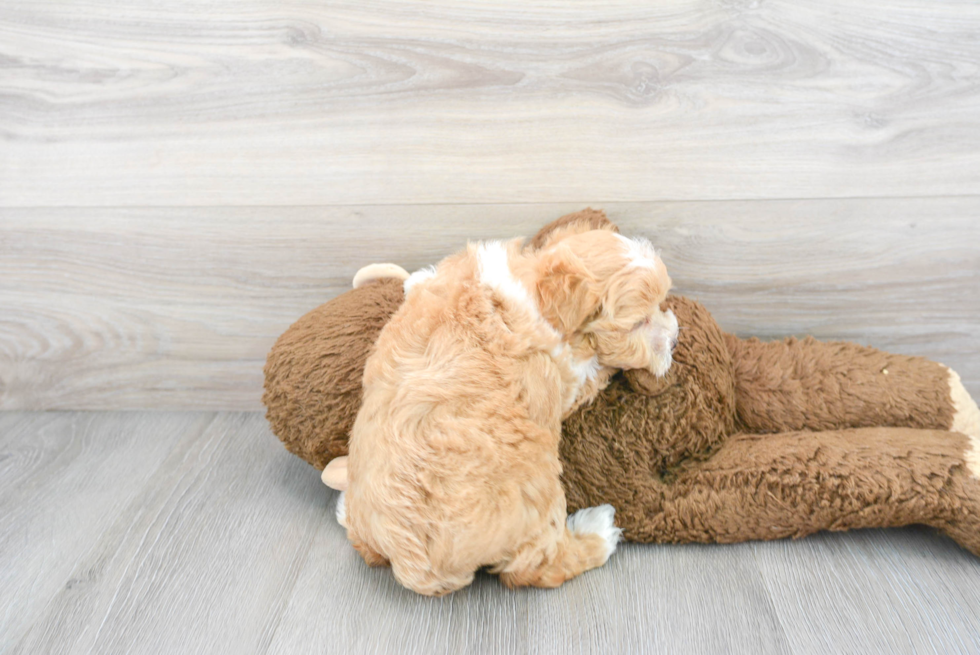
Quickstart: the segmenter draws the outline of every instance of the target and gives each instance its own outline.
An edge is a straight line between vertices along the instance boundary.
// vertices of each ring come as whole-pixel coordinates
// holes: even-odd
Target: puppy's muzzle
[[[672,311],[668,310],[655,317],[652,327],[651,334],[654,350],[659,354],[669,354],[675,349],[678,342],[678,337],[679,327],[676,317]]]
[[[651,362],[651,371],[658,375],[665,375],[672,363],[672,354],[677,345],[679,328],[676,316],[669,310],[654,317],[650,330],[650,339],[655,361]]]

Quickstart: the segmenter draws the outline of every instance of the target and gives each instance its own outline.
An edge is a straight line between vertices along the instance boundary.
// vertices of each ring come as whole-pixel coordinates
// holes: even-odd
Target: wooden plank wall
[[[302,313],[345,289],[359,266],[388,259],[410,268],[433,262],[469,239],[529,234],[557,215],[589,205],[604,208],[627,232],[649,235],[661,248],[680,292],[700,298],[730,331],[766,337],[812,333],[935,358],[960,370],[972,394],[980,394],[980,58],[980,4],[970,1],[783,2],[674,0],[659,2],[335,2],[228,0],[208,3],[92,0],[86,3],[7,0],[0,6],[0,409],[258,409],[264,356],[278,334]]]

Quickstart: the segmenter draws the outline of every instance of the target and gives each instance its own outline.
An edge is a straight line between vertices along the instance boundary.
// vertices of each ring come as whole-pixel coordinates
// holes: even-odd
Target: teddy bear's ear
[[[537,289],[541,313],[547,320],[564,334],[570,334],[581,327],[588,317],[596,311],[602,301],[598,282],[582,261],[567,244],[560,244],[542,254],[539,262]]]
[[[587,209],[564,216],[543,227],[528,244],[529,249],[538,250],[555,244],[567,237],[592,230],[603,229],[618,233],[618,227],[607,218],[603,210]]]
[[[379,263],[366,266],[358,270],[353,279],[352,284],[353,288],[357,289],[365,285],[378,280],[391,278],[403,281],[409,277],[409,273],[399,266],[391,263]]]

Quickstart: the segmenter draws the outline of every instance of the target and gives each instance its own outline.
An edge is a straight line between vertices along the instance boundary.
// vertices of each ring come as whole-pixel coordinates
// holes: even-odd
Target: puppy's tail
[[[509,587],[523,586],[556,587],[581,573],[604,564],[615,550],[623,532],[614,525],[615,509],[609,504],[580,510],[567,519],[567,526],[558,538],[557,544],[553,543],[538,544],[519,553],[517,557],[502,568],[500,575],[502,582]]]

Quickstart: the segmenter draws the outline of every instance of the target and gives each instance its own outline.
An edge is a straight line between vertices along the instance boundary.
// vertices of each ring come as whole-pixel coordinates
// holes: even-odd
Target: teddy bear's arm
[[[959,413],[970,408],[955,406],[954,397],[958,392],[972,403],[955,373],[946,367],[923,358],[897,355],[847,342],[821,342],[812,338],[767,342],[752,339],[744,340],[725,334],[734,367],[737,415],[740,427],[747,432],[779,432],[793,430],[820,430],[879,426],[952,429]]]

